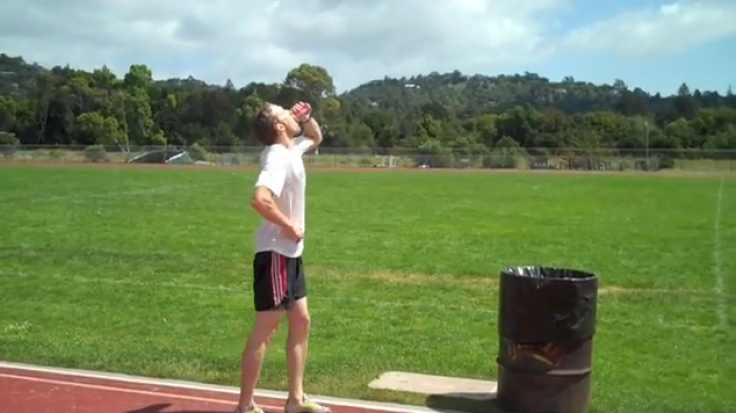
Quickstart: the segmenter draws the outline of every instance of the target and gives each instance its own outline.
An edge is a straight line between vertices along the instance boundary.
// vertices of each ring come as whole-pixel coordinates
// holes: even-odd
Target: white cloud
[[[671,54],[683,51],[702,43],[722,38],[736,34],[736,1],[722,0],[685,0],[630,11],[571,31],[559,42],[563,49],[585,52],[597,51],[613,53],[625,57],[647,57]]]
[[[20,55],[46,65],[65,64],[86,68],[98,67],[105,63],[122,74],[131,63],[147,63],[156,77],[193,76],[221,84],[229,77],[240,86],[250,81],[273,81],[281,79],[289,69],[305,61],[323,65],[332,73],[340,88],[378,77],[459,69],[467,73],[503,71],[512,66],[548,58],[571,51],[608,51],[637,56],[658,53],[668,53],[736,32],[736,19],[728,19],[736,10],[736,1],[683,1],[658,8],[635,10],[559,34],[560,18],[579,7],[570,0],[262,0],[146,0],[4,0],[0,20],[0,51],[13,55]]]

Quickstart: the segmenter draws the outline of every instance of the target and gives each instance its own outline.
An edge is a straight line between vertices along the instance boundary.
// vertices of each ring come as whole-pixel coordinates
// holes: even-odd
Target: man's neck
[[[289,137],[285,135],[281,135],[276,139],[275,144],[277,144],[282,145],[287,148],[290,148],[292,144],[292,140],[288,138]]]

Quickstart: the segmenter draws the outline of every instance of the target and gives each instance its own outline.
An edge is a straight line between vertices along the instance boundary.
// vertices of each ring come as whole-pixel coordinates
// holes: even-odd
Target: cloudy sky
[[[530,71],[558,80],[569,74],[577,79],[611,83],[617,77],[634,86],[669,94],[684,80],[693,88],[724,90],[731,84],[736,85],[736,0],[310,0],[2,0],[0,19],[0,51],[47,65],[66,64],[89,69],[106,64],[121,74],[133,63],[148,63],[157,78],[189,75],[222,85],[229,77],[240,87],[251,81],[280,81],[289,69],[305,61],[325,66],[334,77],[339,91],[376,78],[458,70],[467,73],[497,74]]]

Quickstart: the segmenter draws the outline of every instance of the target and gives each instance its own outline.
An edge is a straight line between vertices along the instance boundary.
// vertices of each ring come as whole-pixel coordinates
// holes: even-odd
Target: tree
[[[90,144],[111,145],[117,145],[122,152],[130,152],[130,143],[127,135],[122,131],[117,119],[111,116],[106,116],[98,112],[87,112],[78,116],[76,120],[76,125],[80,134],[82,135],[86,142]]]
[[[13,129],[16,125],[16,102],[8,96],[0,96],[0,131],[9,131]]]
[[[335,95],[335,87],[331,76],[326,69],[320,66],[304,63],[299,66],[289,71],[285,79],[284,84],[288,87],[302,90],[306,92],[311,96],[315,98],[323,98],[330,97]]]
[[[444,166],[461,165],[474,155],[497,163],[503,154],[505,163],[522,152],[535,156],[565,156],[570,148],[580,151],[599,151],[603,148],[625,152],[643,149],[648,140],[651,149],[736,149],[736,98],[730,90],[724,95],[716,91],[698,90],[683,82],[672,96],[652,94],[618,79],[609,85],[597,85],[568,77],[559,83],[534,73],[492,76],[466,75],[459,72],[419,74],[410,77],[377,79],[338,94],[328,69],[306,62],[288,71],[282,83],[272,84],[254,82],[238,87],[229,79],[212,85],[193,77],[157,80],[149,67],[141,63],[130,64],[128,71],[118,76],[105,66],[87,72],[63,65],[49,68],[27,63],[21,58],[0,54],[0,132],[22,145],[105,145],[108,150],[128,151],[135,146],[174,144],[188,147],[196,143],[208,151],[226,150],[237,145],[259,145],[251,129],[251,119],[265,101],[288,105],[302,99],[313,103],[315,117],[325,126],[324,147],[361,147],[365,150],[386,154],[406,148]]]

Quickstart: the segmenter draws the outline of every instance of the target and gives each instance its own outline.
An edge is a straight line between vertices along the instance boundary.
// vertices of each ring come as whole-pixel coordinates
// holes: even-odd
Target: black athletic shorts
[[[301,256],[293,258],[272,251],[256,252],[253,262],[253,281],[254,303],[255,311],[288,310],[295,301],[306,296],[307,292],[302,260]]]

